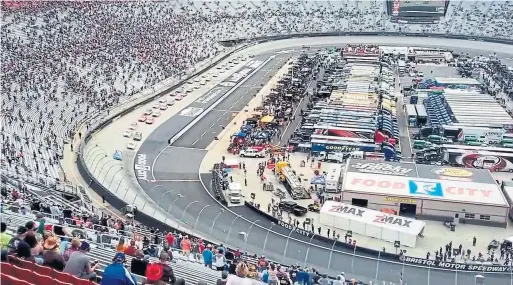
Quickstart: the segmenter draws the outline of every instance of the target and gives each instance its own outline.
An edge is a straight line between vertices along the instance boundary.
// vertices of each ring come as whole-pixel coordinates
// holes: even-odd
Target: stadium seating
[[[39,202],[48,207],[58,205],[71,209],[74,214],[93,217],[95,213],[82,212],[81,204],[63,199],[57,192],[66,188],[59,162],[78,128],[95,114],[106,114],[112,107],[153,92],[153,86],[168,79],[179,78],[202,61],[211,59],[227,49],[217,42],[222,40],[305,33],[338,32],[420,32],[443,35],[448,34],[481,37],[513,38],[511,19],[513,1],[450,1],[447,13],[437,24],[416,24],[404,25],[390,22],[385,5],[386,0],[362,1],[139,1],[99,3],[92,1],[2,1],[2,10],[0,91],[2,95],[0,115],[4,123],[0,130],[2,181],[2,194],[8,198],[12,187],[26,189],[25,203]],[[91,284],[32,263],[18,260],[18,266],[2,263],[1,284]],[[173,268],[176,275],[194,284],[201,280],[213,285],[220,274],[205,267],[192,256],[185,256],[175,249]],[[102,237],[118,231],[110,227],[105,234],[98,234],[92,229],[74,228],[73,234],[82,233],[96,244],[88,255],[100,262],[102,268],[110,264],[114,250]],[[36,217],[33,213],[21,214],[21,206],[11,199],[3,199],[2,209],[11,231]],[[430,97],[427,107],[431,119],[443,124],[448,118],[447,110],[442,110],[438,98]],[[142,236],[150,237],[154,234],[142,224],[136,227],[127,223],[127,239]],[[54,225],[74,222],[57,213],[43,212],[50,230],[55,230]],[[245,257],[249,263],[256,264],[255,258]]]

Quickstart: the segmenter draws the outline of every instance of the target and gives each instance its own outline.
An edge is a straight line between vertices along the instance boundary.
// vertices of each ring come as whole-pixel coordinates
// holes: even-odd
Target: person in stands
[[[185,285],[185,280],[180,278],[176,278],[171,267],[170,267],[168,263],[169,259],[168,253],[162,252],[159,258],[159,262],[155,263],[151,263],[147,265],[146,272],[146,280],[141,285],[147,284],[160,285],[162,281],[166,283],[163,284],[180,285]]]
[[[68,249],[67,247],[63,253],[63,257],[65,261],[68,261],[72,253],[80,250],[81,241],[76,237],[71,240],[71,245]]]
[[[126,262],[125,253],[117,252],[113,259],[113,263],[109,265],[105,268],[103,273],[102,278],[100,285],[137,285],[137,281],[135,277],[125,268],[124,263]]]
[[[131,240],[130,243],[130,245],[125,249],[124,253],[127,255],[131,256],[135,256],[136,252],[138,249],[138,247],[136,245],[134,240]]]
[[[136,275],[145,276],[146,270],[148,264],[148,260],[143,259],[143,254],[142,250],[137,250],[135,254],[135,258],[132,258],[131,263],[131,272]]]
[[[125,243],[125,241],[123,237],[122,236],[119,240],[119,241],[116,247],[116,251],[118,252],[122,252],[124,253],[127,248],[127,247]]]
[[[95,271],[98,266],[98,262],[96,261],[91,264],[89,258],[86,254],[90,251],[90,246],[88,242],[82,241],[79,251],[76,251],[71,254],[69,259],[63,271],[64,273],[68,273],[82,279],[90,279],[88,280],[96,279],[96,275]]]
[[[212,268],[213,256],[212,250],[212,245],[209,244],[206,249],[204,249],[202,253],[203,259],[205,266],[205,267]]]
[[[7,227],[6,223],[2,222],[1,221],[1,226],[0,243],[0,247],[1,249],[5,249],[9,243],[12,238],[13,237],[6,232],[7,228]]]
[[[13,237],[9,242],[8,244],[9,252],[12,253],[16,252],[17,246],[20,241],[23,241],[26,235],[27,231],[28,231],[26,227],[22,226],[20,226],[17,231],[17,236]]]
[[[44,250],[42,258],[43,258],[43,266],[48,266],[58,271],[63,271],[65,265],[65,261],[61,254],[59,254],[59,246],[58,237],[52,236],[45,240],[43,247]]]

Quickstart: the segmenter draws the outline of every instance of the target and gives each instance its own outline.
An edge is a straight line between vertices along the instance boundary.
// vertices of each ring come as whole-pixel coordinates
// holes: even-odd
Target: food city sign
[[[371,192],[389,195],[419,196],[444,198],[463,201],[477,202],[487,199],[487,202],[493,202],[494,199],[501,200],[498,193],[499,189],[495,185],[491,184],[445,180],[425,179],[369,174],[347,173],[345,178],[344,191],[356,191]]]
[[[277,221],[278,225],[279,225],[289,230],[293,230],[297,233],[301,235],[303,235],[309,237],[311,234],[311,232],[296,227],[290,224],[284,222],[284,221],[279,220]]]
[[[411,257],[406,256],[403,259],[404,262],[408,264],[419,265],[446,269],[455,270],[469,271],[488,272],[499,272],[508,273],[512,271],[512,268],[507,266],[493,265],[468,264],[447,262]]]
[[[148,176],[148,172],[151,168],[147,164],[147,158],[146,154],[138,154],[136,159],[136,163],[134,166],[136,173],[137,178],[143,180],[147,180]]]

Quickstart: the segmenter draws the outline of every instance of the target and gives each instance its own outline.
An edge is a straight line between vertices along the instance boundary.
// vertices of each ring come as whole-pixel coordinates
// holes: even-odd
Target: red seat
[[[55,271],[53,268],[45,266],[41,266],[36,264],[35,266],[35,270],[34,271],[42,275],[45,275],[50,277],[53,279],[55,276]]]
[[[14,268],[12,264],[6,262],[2,262],[0,266],[0,268],[1,272],[6,274],[9,275],[14,275]]]
[[[33,273],[33,274],[35,282],[33,283],[40,285],[54,285],[54,281],[51,277],[44,275],[39,274],[36,272]]]
[[[34,282],[32,274],[34,272],[28,269],[22,268],[14,265],[13,268],[13,272],[12,276],[16,277],[18,279],[26,281],[31,283],[35,283]]]
[[[59,280],[55,279],[52,281],[54,281],[54,285],[73,285],[75,284],[63,282]]]
[[[13,259],[12,262],[13,263],[19,267],[33,271],[36,269],[36,264],[33,262],[18,258],[18,257],[13,256],[9,256],[10,259]]]
[[[30,283],[26,281],[18,279],[12,276],[6,274],[2,272],[1,275],[1,281],[2,285],[35,285],[32,283]]]
[[[55,272],[57,273],[56,278],[58,280],[63,282],[70,283],[76,285],[92,285],[92,282],[88,280],[78,278],[73,275],[65,273]]]

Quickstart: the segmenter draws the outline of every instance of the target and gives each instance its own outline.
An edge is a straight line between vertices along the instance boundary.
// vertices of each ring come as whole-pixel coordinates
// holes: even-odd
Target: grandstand
[[[139,1],[129,2],[47,1],[2,1],[2,8],[0,92],[2,92],[0,116],[3,123],[0,129],[2,184],[2,218],[11,233],[28,221],[36,219],[34,205],[38,206],[47,218],[47,224],[55,233],[55,226],[70,227],[74,233],[90,239],[95,246],[88,254],[101,262],[99,273],[111,262],[115,250],[92,229],[71,227],[76,220],[63,217],[70,210],[74,217],[83,217],[90,222],[101,220],[104,213],[90,208],[88,197],[75,186],[66,184],[59,161],[81,125],[93,125],[89,119],[97,114],[107,114],[113,107],[154,93],[156,84],[164,85],[171,80],[177,80],[194,69],[199,63],[207,61],[228,50],[217,41],[304,33],[351,32],[416,32],[437,35],[454,35],[513,39],[511,20],[513,1],[450,1],[445,15],[433,24],[404,24],[390,22],[384,0],[363,1]],[[182,255],[179,249],[173,249],[173,268],[177,277],[183,278],[191,285],[202,280],[214,285],[220,274],[207,268],[196,258]],[[25,264],[24,269],[34,270],[35,274],[30,274],[13,266],[2,264],[2,282],[6,282],[7,275],[28,281],[20,284],[42,284],[45,277],[62,280],[58,284],[78,281],[33,264]],[[143,236],[150,239],[161,234],[143,226],[126,222],[127,239]],[[101,228],[116,235],[121,233],[112,227],[117,221],[109,219]],[[13,188],[22,192],[22,199],[13,199]],[[252,256],[244,256],[247,262],[254,265],[258,261]],[[155,247],[164,248],[164,243],[157,243]]]

